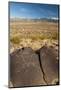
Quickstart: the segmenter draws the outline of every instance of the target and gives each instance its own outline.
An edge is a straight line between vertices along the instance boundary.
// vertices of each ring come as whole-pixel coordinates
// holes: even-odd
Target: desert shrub
[[[32,38],[30,39],[35,40],[42,40],[46,39],[46,36],[44,35],[35,35],[30,37]]]
[[[19,44],[20,42],[20,38],[17,36],[15,36],[11,38],[10,41],[14,44]]]
[[[56,31],[55,33],[49,34],[44,34],[40,36],[39,35],[39,39],[43,40],[46,39],[52,39],[57,40],[58,38],[58,33]]]
[[[37,37],[35,36],[31,36],[32,41],[33,40],[37,40]]]
[[[38,37],[40,38],[38,39],[44,40],[46,37],[44,35],[42,35]]]
[[[58,38],[58,33],[56,32],[51,35],[51,39],[57,40]]]

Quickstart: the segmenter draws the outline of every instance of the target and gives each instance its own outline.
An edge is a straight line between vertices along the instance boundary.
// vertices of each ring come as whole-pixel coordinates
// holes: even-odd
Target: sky
[[[30,19],[34,19],[47,18],[58,18],[58,12],[59,6],[58,5],[44,4],[38,4],[34,3],[36,4],[32,3],[23,3],[19,2],[21,3],[15,2],[10,2],[9,4],[10,14],[10,18],[21,18]]]

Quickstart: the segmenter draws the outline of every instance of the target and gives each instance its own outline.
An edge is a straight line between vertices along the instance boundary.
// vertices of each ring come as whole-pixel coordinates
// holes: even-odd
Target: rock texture
[[[50,47],[44,47],[46,46],[43,47],[40,49],[36,51],[34,51],[30,48],[24,47],[26,48],[19,49],[14,52],[10,54],[10,81],[12,82],[13,86],[13,87],[28,86],[43,85],[44,85],[58,84],[58,69],[59,69],[58,67],[59,63],[58,65],[58,60],[56,60],[56,57],[54,49],[53,49]]]
[[[10,55],[10,74],[11,72],[10,77],[14,87],[26,86],[41,85],[45,84],[46,85],[45,81],[43,79],[43,74],[40,68],[39,59],[37,54],[30,48],[24,48],[20,49],[14,52]]]
[[[59,76],[58,70],[59,72],[59,65],[58,67],[59,63],[59,62],[56,57],[56,51],[52,48],[44,46],[39,50],[40,57],[39,55],[39,57],[41,62],[44,75],[45,80],[48,85],[54,84],[53,85],[58,83],[59,79],[58,81],[58,74]]]

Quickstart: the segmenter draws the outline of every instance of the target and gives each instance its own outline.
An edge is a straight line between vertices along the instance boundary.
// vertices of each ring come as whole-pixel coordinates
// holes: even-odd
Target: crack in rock
[[[48,84],[45,78],[45,74],[42,66],[40,54],[40,51],[36,51],[37,55],[38,54],[40,67],[42,71],[43,74],[43,78],[46,84],[48,85]]]
[[[58,76],[58,72],[59,68],[58,67],[59,63],[57,62],[60,60],[56,60],[56,56],[55,55],[54,50],[53,50],[49,47],[47,47],[43,46],[43,47],[36,51],[32,50],[32,49],[27,47],[20,49],[17,50],[10,54],[10,81],[12,82],[13,86],[13,87],[28,86],[43,85],[47,85],[56,84],[55,81],[58,83],[59,82],[58,78],[59,78]],[[53,83],[51,82],[54,81]],[[56,81],[57,79],[58,81]]]
[[[57,84],[54,82],[52,84],[53,79],[54,81],[56,78],[58,83],[59,74],[58,70],[59,72],[59,60],[57,61],[56,57],[54,51],[55,53],[54,49],[53,49],[49,47],[43,46],[39,51],[40,56],[40,60],[42,64],[43,71],[46,77],[45,76],[45,80],[46,80],[48,85],[54,84],[52,85],[56,84],[55,85]]]

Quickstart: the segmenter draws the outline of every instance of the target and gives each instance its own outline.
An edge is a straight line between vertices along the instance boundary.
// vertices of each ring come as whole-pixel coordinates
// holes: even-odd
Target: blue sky
[[[32,19],[45,18],[58,18],[58,5],[52,5],[44,4],[40,4],[26,3],[21,3],[11,2],[9,3],[10,11],[10,18],[25,18]]]

